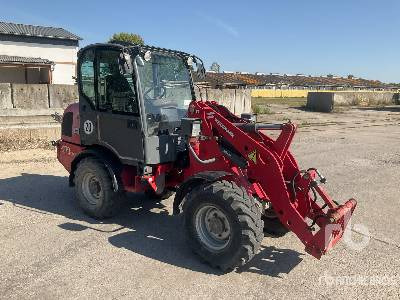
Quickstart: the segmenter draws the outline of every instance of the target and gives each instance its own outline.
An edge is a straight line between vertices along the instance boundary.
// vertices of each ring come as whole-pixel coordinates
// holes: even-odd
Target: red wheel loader
[[[297,127],[290,122],[282,124],[257,124],[250,115],[236,116],[223,106],[213,101],[196,101],[192,76],[204,76],[205,70],[202,61],[194,55],[166,49],[132,44],[94,44],[80,50],[78,56],[79,103],[70,105],[63,114],[61,139],[56,142],[58,159],[69,173],[69,184],[75,188],[77,200],[86,214],[98,219],[110,217],[116,214],[127,192],[145,193],[150,197],[165,198],[175,194],[173,206],[174,214],[183,214],[185,235],[192,250],[212,266],[225,270],[231,270],[248,262],[258,251],[266,230],[280,227],[295,234],[305,246],[306,251],[318,259],[339,241],[356,206],[356,201],[351,199],[341,205],[329,197],[322,187],[325,179],[316,168],[300,169],[289,149]],[[267,133],[272,130],[279,131],[279,136],[273,140]]]

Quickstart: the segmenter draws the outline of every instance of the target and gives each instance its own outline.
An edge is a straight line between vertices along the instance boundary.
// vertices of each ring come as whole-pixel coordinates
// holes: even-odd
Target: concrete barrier
[[[78,101],[79,96],[77,86],[71,85],[53,85],[31,84],[0,84],[0,109],[15,109],[16,114],[18,110],[29,110],[36,111],[42,109],[64,109],[70,104]],[[201,89],[195,88],[196,95],[197,99],[206,100],[214,100],[225,106],[236,115],[251,112],[251,91],[243,89]]]
[[[400,105],[400,93],[398,93],[394,95],[395,100],[395,104]]]
[[[68,105],[78,101],[79,97],[78,91],[78,87],[74,85],[61,85],[51,84],[53,85],[48,85],[49,95],[49,102],[50,108],[66,108]]]
[[[234,103],[236,102],[236,94],[234,89],[230,89],[222,90],[217,89],[215,90],[211,89],[207,91],[208,98],[209,100],[213,100],[226,107],[233,113],[235,113],[235,107]]]
[[[288,89],[290,90],[284,89],[251,89],[251,97],[274,98],[304,98],[308,97],[308,93],[314,92],[318,92],[341,93],[355,93],[368,95],[372,93],[375,94],[388,93],[384,91],[359,90],[361,91],[351,91],[345,92],[347,91],[329,90],[303,89]]]
[[[227,107],[230,111],[236,115],[240,116],[241,113],[251,113],[251,90],[247,89],[214,89],[202,88],[200,89],[196,87],[195,90],[196,96],[198,100],[212,100],[217,102]]]
[[[12,92],[12,96],[14,108],[29,109],[42,109],[49,108],[49,104],[48,87],[46,84],[12,84],[11,86]]]
[[[394,104],[395,100],[395,93],[391,92],[378,92],[374,93],[368,92],[339,92],[334,94],[334,101],[335,105],[359,105],[363,106],[380,105],[387,105]]]
[[[334,102],[334,93],[324,92],[310,92],[308,94],[306,108],[313,111],[326,112],[330,112],[333,110]]]
[[[252,112],[251,103],[251,90],[247,89],[239,89],[237,90],[236,91],[236,98],[234,104],[235,104],[235,108],[234,112],[236,115],[240,115],[242,113],[250,113]]]
[[[34,110],[41,109],[56,109],[65,108],[70,104],[78,101],[79,96],[77,86],[73,85],[57,85],[27,84],[0,84],[0,109],[16,108],[17,109],[30,109]],[[251,90],[245,89],[210,89],[202,88],[200,89],[196,87],[195,90],[197,99],[206,100],[214,100],[228,108],[232,112],[237,115],[251,112]]]
[[[57,139],[60,135],[60,125],[55,122],[50,115],[55,112],[62,114],[64,109],[68,104],[76,101],[78,97],[77,86],[51,85],[25,85],[16,84],[3,87],[10,95],[1,99],[8,99],[0,103],[7,103],[8,108],[0,109],[0,140],[23,139]],[[199,100],[214,100],[224,105],[236,115],[247,112],[251,112],[251,91],[242,89],[227,89],[223,90],[217,89],[201,89],[195,88],[196,95]],[[11,90],[15,93],[14,96],[17,96],[14,106],[12,105]]]
[[[0,83],[0,109],[6,109],[13,108],[13,106],[11,94],[11,84],[7,83]]]
[[[34,110],[52,108],[56,109],[59,108],[65,108],[70,104],[78,101],[78,88],[74,85],[55,85],[33,84],[18,84],[0,83],[0,109],[10,109],[14,108],[19,109],[30,109]]]
[[[308,93],[312,91],[313,90],[308,90],[300,89],[302,90],[295,89],[291,90],[275,89],[254,89],[250,92],[252,97],[273,98],[303,98],[307,97]]]
[[[390,105],[395,104],[398,93],[388,92],[309,92],[308,95],[306,108],[314,111],[327,112],[331,112],[335,106],[363,106],[386,105]]]

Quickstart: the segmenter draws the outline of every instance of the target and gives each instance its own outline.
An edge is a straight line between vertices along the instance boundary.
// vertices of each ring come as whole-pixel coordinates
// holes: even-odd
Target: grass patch
[[[307,98],[266,98],[260,97],[254,98],[253,96],[252,101],[252,105],[269,105],[271,104],[286,105],[290,107],[305,107],[305,106],[307,102]]]
[[[271,111],[270,107],[263,105],[254,105],[253,103],[252,108],[252,110],[254,114],[272,114],[275,112]]]
[[[299,125],[299,127],[308,127],[312,124],[307,121],[302,121]]]

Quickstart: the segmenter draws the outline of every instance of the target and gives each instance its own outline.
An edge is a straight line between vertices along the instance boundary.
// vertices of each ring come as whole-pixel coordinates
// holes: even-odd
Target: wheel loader
[[[289,149],[296,131],[296,125],[289,122],[281,124],[257,123],[251,114],[235,115],[217,102],[196,100],[193,78],[205,76],[205,70],[201,59],[188,53],[150,46],[124,43],[89,45],[78,52],[77,77],[79,92],[79,102],[69,106],[63,114],[61,139],[55,142],[58,159],[69,173],[69,185],[75,188],[78,203],[85,213],[97,219],[112,217],[117,213],[127,193],[145,193],[148,197],[161,199],[173,196],[173,213],[183,217],[183,231],[190,247],[204,262],[228,272],[249,262],[258,251],[266,231],[281,227],[280,233],[292,231],[305,246],[305,251],[319,259],[340,240],[356,205],[354,198],[341,205],[330,197],[322,187],[326,180],[316,168],[300,169]],[[277,131],[277,138],[271,138],[270,131]]]

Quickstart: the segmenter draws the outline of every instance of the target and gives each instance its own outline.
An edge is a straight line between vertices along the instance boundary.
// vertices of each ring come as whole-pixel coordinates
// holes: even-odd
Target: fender
[[[233,176],[233,174],[228,172],[222,171],[206,171],[198,173],[184,181],[179,187],[176,192],[173,205],[173,214],[176,215],[181,213],[181,203],[183,205],[186,194],[192,190],[195,187],[205,183],[209,183],[214,182],[224,177]]]
[[[122,165],[119,160],[105,150],[101,148],[90,148],[92,149],[87,149],[78,154],[73,161],[71,165],[71,171],[69,177],[69,186],[74,186],[75,171],[80,161],[85,158],[90,157],[95,157],[101,160],[105,166],[112,180],[113,188],[114,191],[117,192],[120,190],[121,181],[117,175],[121,172]]]

